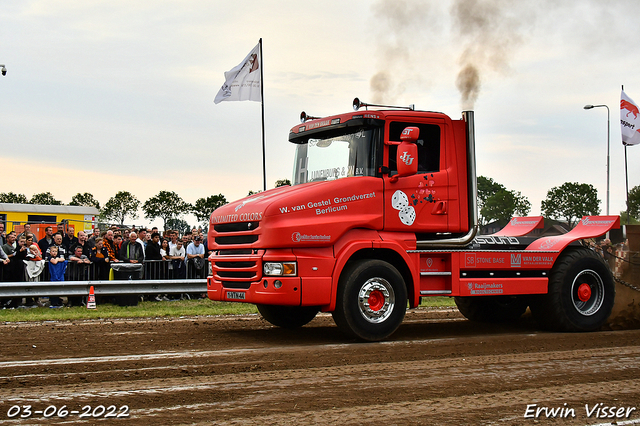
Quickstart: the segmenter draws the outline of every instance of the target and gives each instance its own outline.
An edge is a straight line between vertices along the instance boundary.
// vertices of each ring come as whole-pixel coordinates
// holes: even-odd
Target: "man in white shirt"
[[[171,259],[173,270],[174,278],[186,278],[185,255],[185,249],[182,245],[182,241],[178,240],[175,246],[171,247],[170,250],[169,256]]]
[[[201,243],[201,238],[197,235],[187,248],[187,259],[188,277],[197,277],[202,278],[203,274],[202,272],[204,268],[205,262],[204,264],[205,251],[204,247]]]

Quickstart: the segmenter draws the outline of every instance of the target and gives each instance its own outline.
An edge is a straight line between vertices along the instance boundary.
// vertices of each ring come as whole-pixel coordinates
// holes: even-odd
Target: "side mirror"
[[[407,127],[402,132],[400,138],[402,142],[398,145],[397,152],[397,163],[398,173],[396,176],[400,177],[413,175],[417,173],[418,169],[418,150],[415,143],[419,136],[419,128],[415,127]]]

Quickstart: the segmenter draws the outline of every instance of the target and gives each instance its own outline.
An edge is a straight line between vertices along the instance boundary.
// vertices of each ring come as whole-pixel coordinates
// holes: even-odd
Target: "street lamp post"
[[[605,107],[607,110],[607,171],[607,183],[606,206],[606,214],[609,215],[610,197],[610,113],[608,105],[585,105],[584,108],[586,110],[598,107]]]

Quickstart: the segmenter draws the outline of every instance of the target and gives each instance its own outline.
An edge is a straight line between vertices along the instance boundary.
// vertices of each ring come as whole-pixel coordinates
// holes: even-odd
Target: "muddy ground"
[[[342,336],[328,314],[321,314],[306,327],[293,331],[274,328],[257,316],[101,321],[54,322],[0,325],[0,424],[30,425],[34,424],[237,425],[350,425],[371,424],[394,425],[564,425],[609,424],[612,419],[596,417],[612,413],[603,406],[624,407],[618,422],[640,419],[640,330],[613,330],[590,333],[553,333],[540,331],[528,317],[512,325],[475,324],[462,318],[456,309],[421,309],[408,312],[404,324],[386,343],[359,343]],[[569,418],[548,418],[550,408]]]

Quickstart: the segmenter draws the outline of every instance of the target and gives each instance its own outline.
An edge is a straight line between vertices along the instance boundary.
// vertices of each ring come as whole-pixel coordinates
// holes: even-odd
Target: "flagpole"
[[[629,222],[629,208],[628,191],[629,193],[628,186],[628,173],[627,164],[628,166],[627,159],[627,144],[623,141],[625,157],[625,170],[626,192],[626,204],[627,208],[626,210],[627,216],[626,223],[628,226]],[[623,93],[624,91],[624,85],[621,85],[621,89]]]
[[[626,203],[627,207],[626,212],[627,213],[626,224],[629,225],[629,201],[628,194],[629,196],[628,183],[628,179],[627,158],[627,144],[623,143],[624,147],[625,161],[625,168],[626,188]]]
[[[266,183],[266,158],[265,135],[265,130],[264,107],[264,84],[263,69],[264,63],[262,49],[262,38],[259,39],[260,59],[260,64],[261,82],[260,86],[261,90],[262,129],[262,143],[263,165],[263,189],[265,192],[267,188]]]

